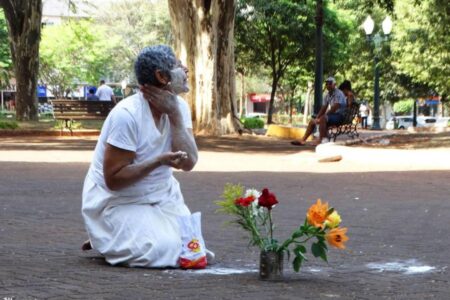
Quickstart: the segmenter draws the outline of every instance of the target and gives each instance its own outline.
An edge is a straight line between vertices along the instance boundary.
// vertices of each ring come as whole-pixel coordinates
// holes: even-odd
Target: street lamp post
[[[313,114],[317,115],[322,105],[323,89],[323,27],[323,0],[317,0],[316,7],[316,53],[315,70],[314,93],[314,99]]]
[[[382,23],[382,27],[384,35],[383,37],[379,34],[372,35],[374,28],[374,22],[372,18],[368,16],[363,24],[363,27],[367,37],[367,40],[374,43],[373,53],[374,59],[374,104],[373,115],[372,130],[381,130],[379,108],[380,104],[379,97],[380,92],[379,83],[379,71],[378,64],[379,60],[378,56],[377,51],[380,45],[383,41],[387,40],[392,29],[392,23],[391,19],[388,15]]]

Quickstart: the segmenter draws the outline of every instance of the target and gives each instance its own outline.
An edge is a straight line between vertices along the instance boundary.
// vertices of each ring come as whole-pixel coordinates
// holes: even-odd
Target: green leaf
[[[326,250],[328,249],[327,244],[326,244],[324,239],[320,239],[318,242],[319,245]]]
[[[313,243],[311,247],[312,255],[313,253],[314,257],[318,257],[322,258],[325,262],[327,262],[326,249],[319,243]]]
[[[300,237],[304,234],[302,230],[298,230],[294,231],[292,235],[292,239],[295,239]]]
[[[298,255],[303,255],[301,254],[306,253],[306,247],[302,245],[298,245],[294,250],[294,254],[297,256]]]
[[[302,256],[297,256],[293,261],[293,268],[295,272],[299,272],[301,265],[303,261],[304,260]]]

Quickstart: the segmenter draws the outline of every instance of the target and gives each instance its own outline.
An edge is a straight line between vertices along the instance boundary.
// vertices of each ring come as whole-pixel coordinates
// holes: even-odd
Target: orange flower
[[[340,249],[345,249],[345,247],[344,242],[348,241],[349,238],[346,236],[347,228],[332,228],[325,236],[325,237],[327,241],[330,245]]]
[[[328,216],[328,203],[323,203],[322,205],[321,199],[318,199],[317,202],[310,207],[307,213],[307,222],[311,225],[321,228],[324,226],[324,222],[325,222]]]

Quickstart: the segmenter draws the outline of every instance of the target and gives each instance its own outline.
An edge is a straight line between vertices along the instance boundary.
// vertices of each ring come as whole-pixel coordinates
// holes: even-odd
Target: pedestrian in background
[[[364,103],[361,103],[359,111],[360,111],[361,122],[361,126],[363,129],[367,129],[367,123],[369,112],[369,108],[366,101],[362,102]]]
[[[106,85],[104,80],[100,80],[100,85],[95,94],[99,99],[101,101],[112,101],[115,103],[116,103],[116,99],[112,88]]]

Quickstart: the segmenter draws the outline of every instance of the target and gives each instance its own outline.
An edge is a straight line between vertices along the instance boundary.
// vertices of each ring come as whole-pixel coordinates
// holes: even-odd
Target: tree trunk
[[[238,115],[240,119],[243,115],[244,109],[244,103],[246,103],[246,98],[245,87],[246,89],[245,82],[246,78],[244,72],[240,73],[241,77],[241,92],[239,104],[239,113]],[[246,110],[246,105],[245,108]]]
[[[235,89],[234,50],[234,40],[233,36],[234,30],[235,0],[168,0],[173,32],[175,37],[175,49],[180,59],[185,62],[189,70],[189,76],[191,91],[187,96],[192,112],[195,130],[198,133],[217,135],[236,132],[241,130],[236,114]]]
[[[289,104],[289,124],[292,125],[293,123],[293,109],[294,92],[292,92],[290,93]]]
[[[37,80],[39,64],[39,48],[42,12],[42,0],[1,0],[0,5],[4,10],[8,26],[10,48],[17,85],[16,102],[16,119],[20,121],[23,120],[38,120],[37,109]]]
[[[280,76],[275,75],[275,71],[273,71],[272,79],[273,77],[272,84],[271,96],[270,98],[268,115],[267,124],[272,124],[273,122],[274,105],[276,93],[277,88]]]

